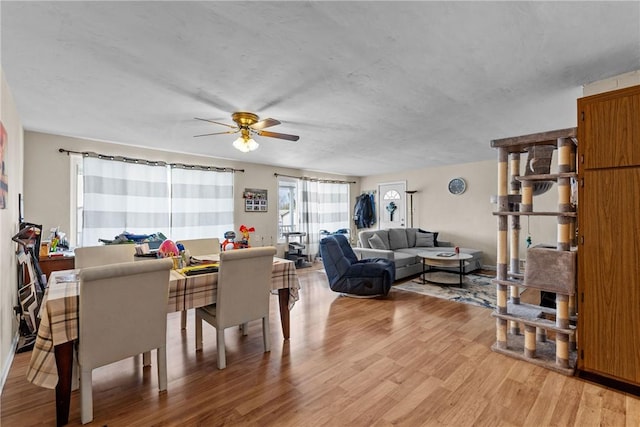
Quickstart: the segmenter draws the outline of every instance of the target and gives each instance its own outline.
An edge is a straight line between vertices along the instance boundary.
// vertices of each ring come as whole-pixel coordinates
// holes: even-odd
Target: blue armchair
[[[358,260],[356,256],[344,235],[337,234],[325,237],[320,242],[320,252],[327,276],[329,280],[329,285],[332,290],[350,295],[367,296],[387,295],[395,278],[395,263],[391,260],[380,258],[370,258]]]

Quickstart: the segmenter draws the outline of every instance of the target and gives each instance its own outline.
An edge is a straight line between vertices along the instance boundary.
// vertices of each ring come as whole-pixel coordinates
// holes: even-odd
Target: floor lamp
[[[412,229],[413,227],[413,213],[414,215],[413,208],[413,195],[418,191],[416,190],[406,190],[405,193],[409,194],[410,200],[410,225]]]

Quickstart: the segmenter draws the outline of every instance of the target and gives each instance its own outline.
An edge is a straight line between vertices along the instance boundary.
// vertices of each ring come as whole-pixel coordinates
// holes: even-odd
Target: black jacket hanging
[[[369,228],[373,225],[375,216],[374,215],[373,206],[371,198],[369,194],[362,194],[356,198],[356,202],[354,208],[354,221],[357,229],[365,228]]]

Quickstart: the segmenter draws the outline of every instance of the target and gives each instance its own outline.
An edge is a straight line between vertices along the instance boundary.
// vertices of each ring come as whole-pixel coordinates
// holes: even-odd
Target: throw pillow
[[[437,247],[439,246],[438,242],[438,238],[439,232],[432,232],[420,229],[418,229],[418,232],[421,233],[429,233],[433,234],[434,238],[434,246]],[[416,242],[416,246],[420,246],[417,244]]]
[[[402,248],[406,248],[409,247],[406,229],[402,228],[392,228],[388,230],[389,234],[389,249],[394,250]]]
[[[417,228],[407,228],[406,231],[407,239],[407,243],[409,248],[417,246],[416,245],[416,233],[417,233],[419,229]]]
[[[388,249],[382,239],[376,234],[375,234],[369,238],[368,241],[372,249],[379,249],[388,250]]]
[[[434,247],[435,245],[435,238],[434,233],[423,232],[420,232],[416,233],[416,247]]]

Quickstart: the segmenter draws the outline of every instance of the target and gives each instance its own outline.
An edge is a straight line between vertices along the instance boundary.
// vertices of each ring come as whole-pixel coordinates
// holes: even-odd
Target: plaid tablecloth
[[[41,319],[36,340],[27,371],[27,380],[35,385],[52,389],[57,385],[58,377],[55,359],[54,346],[66,342],[76,340],[78,336],[79,281],[77,275],[78,270],[65,270],[51,273],[41,309]],[[215,303],[217,288],[217,273],[189,276],[185,276],[172,269],[170,277],[168,312],[182,311]],[[294,262],[274,257],[272,280],[272,291],[289,288],[289,309],[290,311],[299,297],[300,285]]]

